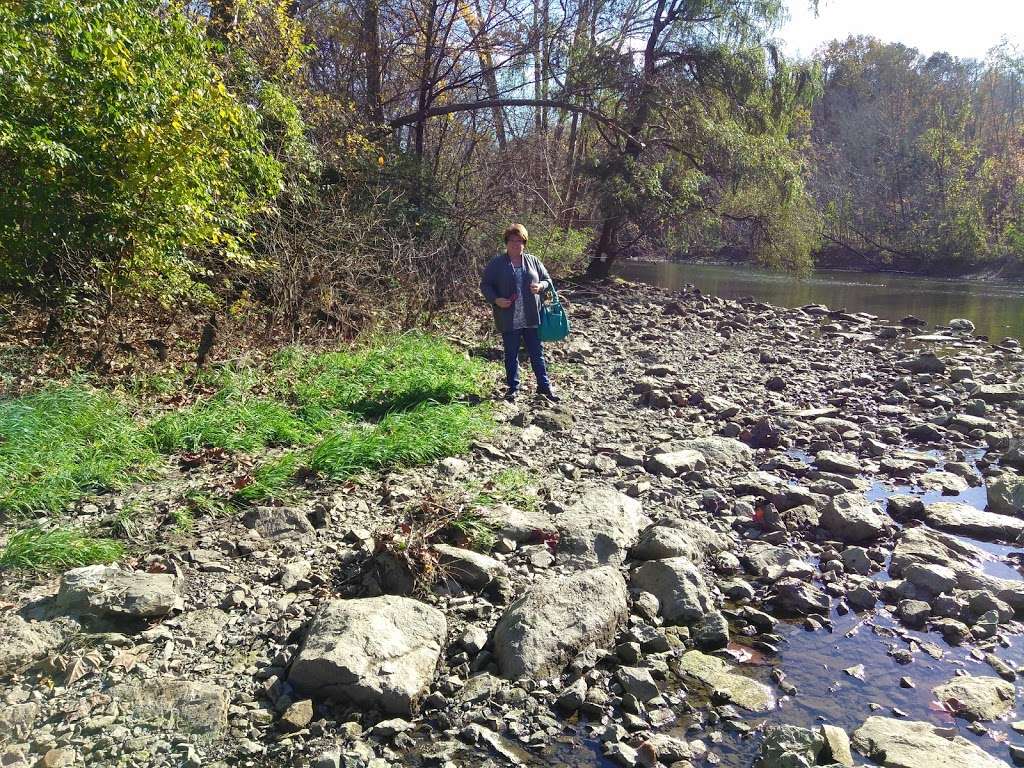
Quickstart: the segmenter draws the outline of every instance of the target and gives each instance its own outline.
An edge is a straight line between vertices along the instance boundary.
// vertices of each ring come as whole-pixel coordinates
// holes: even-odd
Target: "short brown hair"
[[[511,223],[505,230],[503,236],[504,243],[507,243],[511,234],[518,234],[525,244],[527,242],[529,237],[527,228],[523,225],[519,223]]]

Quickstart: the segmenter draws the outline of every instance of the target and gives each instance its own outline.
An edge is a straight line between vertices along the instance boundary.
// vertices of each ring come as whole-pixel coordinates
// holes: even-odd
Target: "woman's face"
[[[509,235],[506,241],[506,250],[510,257],[519,257],[523,252],[525,244],[521,237],[517,234],[514,233]]]

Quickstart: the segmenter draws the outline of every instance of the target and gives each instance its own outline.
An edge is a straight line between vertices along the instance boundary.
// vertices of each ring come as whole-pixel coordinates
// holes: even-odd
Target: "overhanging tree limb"
[[[597,111],[571,102],[555,99],[515,98],[498,98],[435,106],[398,117],[389,121],[390,128],[397,128],[415,123],[432,117],[466,111],[487,110],[498,108],[527,106],[540,107],[552,107],[586,115],[620,135],[637,143],[641,147],[645,146],[643,142],[631,136],[629,132],[612,119]]]

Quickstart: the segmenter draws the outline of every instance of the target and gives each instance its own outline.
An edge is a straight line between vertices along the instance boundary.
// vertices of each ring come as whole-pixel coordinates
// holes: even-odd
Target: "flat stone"
[[[734,671],[733,667],[725,661],[696,650],[683,653],[679,663],[679,670],[682,675],[696,680],[713,690],[725,693],[729,701],[735,705],[754,712],[765,712],[774,708],[775,702],[771,689],[767,686],[751,678]]]
[[[227,717],[230,698],[228,690],[220,685],[162,677],[118,684],[110,690],[111,697],[118,704],[123,722],[139,723],[158,728],[210,740],[220,739],[226,733],[228,724]]]
[[[715,607],[709,588],[699,570],[685,557],[677,557],[646,562],[633,570],[630,577],[630,586],[635,589],[653,594],[659,601],[659,613],[667,623],[688,623],[696,620]]]
[[[963,675],[954,677],[946,683],[933,689],[936,699],[949,707],[958,715],[972,721],[989,721],[997,719],[1010,710],[1015,704],[1015,689],[1013,684],[996,677]]]
[[[982,511],[964,503],[954,502],[936,502],[926,506],[925,519],[928,524],[937,529],[976,538],[985,541],[1001,540],[1006,541],[1015,541],[1024,531],[1024,520],[1012,517]]]
[[[404,596],[387,595],[379,597],[333,601],[324,606],[313,620],[304,643],[291,668],[289,681],[295,689],[317,698],[336,698],[398,714],[411,714],[432,681],[447,635],[447,622],[442,611]]]
[[[59,591],[56,599],[59,606],[66,610],[143,618],[164,616],[174,608],[179,599],[180,581],[170,574],[156,574],[123,570],[114,566],[94,565],[69,570],[63,574]]]
[[[678,525],[669,526],[659,525],[651,526],[643,532],[631,551],[631,557],[640,560],[652,560],[676,557],[684,557],[698,564],[705,562],[712,555],[728,549],[731,543],[727,537],[696,521],[681,521]]]
[[[777,546],[761,542],[753,542],[741,556],[750,571],[760,579],[773,582],[785,575],[809,575],[813,573],[813,567],[801,559],[795,551],[787,547]]]
[[[276,541],[288,539],[304,539],[310,537],[315,533],[315,529],[305,514],[298,509],[283,507],[256,507],[247,511],[242,518],[243,525],[258,532],[264,538]]]
[[[1017,384],[1005,385],[992,385],[982,384],[975,388],[971,393],[972,397],[978,398],[989,404],[996,404],[1009,403],[1024,400],[1024,386]]]
[[[918,721],[910,721],[876,716],[867,718],[864,724],[853,733],[852,744],[857,751],[877,761],[886,768],[1009,768],[1005,762],[992,756],[966,739],[958,735],[955,728],[941,728],[930,723]]]
[[[821,471],[832,472],[847,475],[856,475],[863,471],[862,467],[856,457],[850,454],[844,454],[826,450],[820,452],[815,456],[814,463]]]
[[[534,584],[525,595],[510,606],[494,628],[494,651],[502,676],[508,679],[533,678],[551,678],[559,675],[570,661],[590,644],[602,649],[611,646],[619,629],[628,617],[628,595],[625,582],[619,570],[610,566],[581,571],[570,576],[558,576]]]
[[[307,727],[313,719],[313,702],[308,699],[292,703],[282,715],[279,724],[279,728],[286,733],[291,733],[299,731]]]
[[[707,465],[703,454],[695,450],[682,450],[655,454],[645,459],[645,468],[653,474],[672,477],[689,472],[705,469]]]
[[[584,491],[578,500],[556,519],[559,533],[558,557],[561,562],[574,568],[590,568],[602,565],[620,565],[625,558],[628,550],[637,540],[641,530],[650,525],[651,521],[642,511],[641,502],[613,489],[593,487]]]
[[[751,463],[753,458],[753,450],[746,444],[736,439],[716,436],[709,436],[685,441],[680,445],[684,449],[700,452],[708,463],[730,468]]]
[[[844,493],[833,497],[821,513],[820,526],[845,543],[862,543],[875,540],[889,530],[891,526],[889,519],[876,509],[872,503],[861,494],[853,493]]]
[[[19,742],[26,740],[31,733],[39,712],[39,705],[33,701],[17,704],[5,704],[0,710],[0,744],[4,743]]]
[[[759,768],[791,768],[797,766],[813,766],[817,764],[817,757],[824,746],[824,740],[820,732],[792,725],[775,723],[766,726],[760,753]]]
[[[67,618],[50,621],[30,622],[15,614],[0,615],[0,675],[4,675],[21,669],[44,657],[63,642],[65,637],[78,629],[77,623]]]

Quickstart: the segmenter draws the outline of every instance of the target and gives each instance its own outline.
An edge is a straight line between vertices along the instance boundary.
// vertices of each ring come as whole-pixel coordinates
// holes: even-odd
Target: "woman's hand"
[[[510,307],[513,302],[509,299],[500,297],[495,300],[495,304],[500,308],[505,309]]]
[[[543,288],[539,282],[531,282],[530,289],[533,294],[539,294]]]

